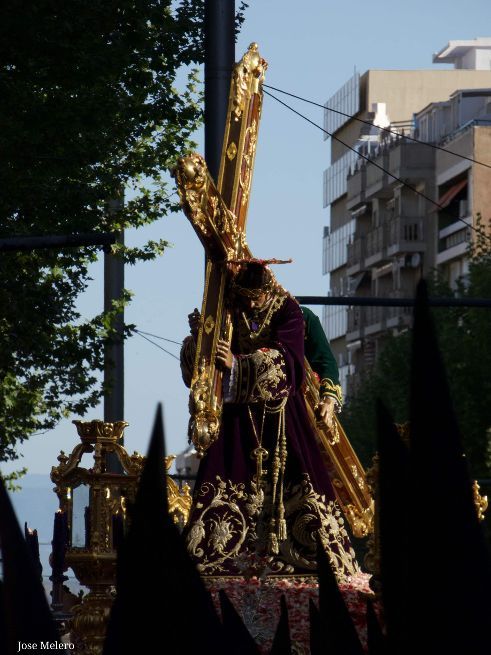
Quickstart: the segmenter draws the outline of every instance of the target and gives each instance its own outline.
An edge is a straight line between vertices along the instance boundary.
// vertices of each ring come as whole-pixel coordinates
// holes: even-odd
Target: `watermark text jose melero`
[[[29,651],[36,650],[75,650],[75,643],[53,642],[48,641],[30,642],[25,642],[17,641],[17,652]]]

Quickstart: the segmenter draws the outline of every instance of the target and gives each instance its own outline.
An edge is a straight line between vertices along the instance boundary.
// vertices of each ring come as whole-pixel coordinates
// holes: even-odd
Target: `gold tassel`
[[[279,548],[277,535],[273,532],[272,531],[269,535],[268,546],[268,552],[273,555],[275,555],[279,554]]]
[[[283,498],[284,484],[284,477],[286,465],[287,453],[287,446],[285,426],[285,409],[283,408],[280,413],[279,422],[279,431],[278,438],[280,442],[280,450],[279,454],[280,460],[280,484],[278,508],[277,531],[279,541],[285,541],[287,538],[287,526],[285,518],[285,510]]]
[[[287,526],[286,521],[285,519],[281,519],[279,520],[278,529],[278,541],[285,541],[287,538]]]

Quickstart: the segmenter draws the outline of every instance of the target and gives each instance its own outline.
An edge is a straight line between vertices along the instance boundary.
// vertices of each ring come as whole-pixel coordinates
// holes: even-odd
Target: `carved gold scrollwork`
[[[175,481],[167,475],[167,484],[168,510],[175,524],[182,528],[184,527],[188,520],[192,502],[189,485],[185,484],[182,488],[179,488]],[[169,471],[171,465],[175,458],[174,454],[165,458],[166,471]]]
[[[231,142],[228,147],[226,153],[227,151],[227,156],[231,162],[232,161],[233,161],[237,153],[237,147],[235,143]]]
[[[215,326],[215,322],[212,316],[210,314],[206,319],[204,323],[204,328],[205,332],[209,335],[213,330]]]
[[[359,470],[355,465],[351,465],[351,469],[353,476],[357,482],[360,489],[364,489],[365,487],[365,482],[363,478],[360,474]]]
[[[350,504],[345,507],[345,511],[353,533],[356,538],[364,538],[373,532],[374,524],[374,513],[373,500],[372,503],[372,507],[366,509],[362,512],[353,505]]]
[[[116,442],[122,437],[124,430],[128,425],[128,423],[124,421],[110,422],[104,422],[99,420],[87,421],[81,421],[75,420],[72,422],[76,425],[77,431],[83,443],[91,443]]]
[[[207,218],[208,208],[207,209],[208,193],[208,177],[206,163],[202,156],[196,153],[180,159],[177,167],[174,172],[177,183],[178,191],[183,206],[188,208],[188,212],[192,221],[206,237],[210,234]]]
[[[372,466],[366,470],[366,482],[373,499],[373,520],[372,529],[367,542],[367,552],[364,559],[365,568],[372,576],[369,583],[370,588],[379,596],[381,592],[380,569],[381,556],[380,551],[379,516],[378,505],[379,456],[377,452],[372,459]]]
[[[211,404],[211,382],[206,364],[203,360],[199,367],[199,374],[197,379],[192,386],[191,394],[195,410],[191,437],[196,449],[198,458],[203,457],[207,449],[215,442],[218,437],[220,422],[220,411],[213,408]]]
[[[239,120],[245,108],[247,99],[251,93],[258,93],[259,89],[259,83],[263,80],[267,65],[264,59],[259,55],[257,43],[251,43],[247,51],[244,55],[240,62],[236,64],[233,74],[234,85],[233,108],[234,119]]]
[[[340,436],[338,427],[337,422],[333,420],[331,425],[332,426],[326,429],[326,433],[329,435],[328,440],[329,445],[334,446],[340,442]],[[322,420],[318,422],[321,424],[319,427],[323,427],[323,422]]]
[[[305,364],[306,374],[306,384],[304,388],[304,392],[308,414],[312,425],[316,430],[322,455],[330,473],[337,500],[348,521],[355,536],[365,536],[373,530],[373,519],[374,509],[373,496],[371,492],[362,466],[357,457],[337,416],[333,417],[331,427],[328,428],[324,421],[318,419],[319,391],[318,382],[306,360]]]
[[[246,163],[241,172],[239,182],[243,192],[241,202],[242,206],[248,202],[252,175],[252,165],[254,161],[254,157],[256,148],[258,131],[257,126],[257,122],[254,120],[251,125],[247,128],[246,133],[247,145],[243,155],[243,161]]]
[[[232,212],[224,207],[223,206],[215,208],[211,218],[219,233],[222,234],[226,233],[231,236],[234,242],[238,242],[238,237],[235,218]]]
[[[487,496],[482,496],[480,493],[480,487],[477,481],[474,481],[473,485],[473,489],[474,501],[479,521],[483,521],[485,517],[485,513],[488,507],[488,500]]]
[[[235,249],[233,257],[237,255],[236,250],[240,236],[236,225],[237,221],[235,216],[226,206],[219,194],[208,172],[205,161],[201,155],[195,153],[180,159],[174,172],[181,201],[186,214],[200,234],[206,237],[212,237],[214,232],[235,244]]]

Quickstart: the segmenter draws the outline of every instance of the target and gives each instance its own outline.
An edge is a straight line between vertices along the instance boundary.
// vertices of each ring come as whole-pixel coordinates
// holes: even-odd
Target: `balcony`
[[[357,306],[348,308],[347,315],[347,328],[346,341],[350,342],[393,329],[409,326],[412,319],[412,307],[392,307],[370,306],[363,307]],[[392,290],[384,294],[384,297],[393,298],[412,298],[414,295],[414,289],[401,289],[397,290]]]
[[[366,165],[357,163],[359,164],[353,174],[348,176],[347,181],[347,209],[351,210],[363,203],[365,200],[366,178]]]
[[[347,314],[347,333],[346,338],[348,342],[357,340],[366,336],[382,331],[384,320],[384,307],[357,307],[349,307]]]
[[[458,222],[455,222],[439,231],[439,244],[436,262],[438,266],[448,261],[466,256],[470,242],[472,237],[471,233],[472,217],[467,217]],[[465,226],[466,222],[469,227]]]
[[[424,220],[419,217],[410,217],[402,216],[389,221],[387,227],[387,256],[393,256],[402,253],[422,252],[426,249],[424,229]]]
[[[427,144],[415,143],[399,138],[389,150],[388,169],[391,174],[398,178],[406,179],[414,181],[419,180],[426,180],[431,176],[433,171],[435,154],[433,149],[427,147]]]
[[[386,328],[389,329],[405,327],[411,325],[413,313],[413,307],[387,307],[386,310]],[[415,289],[404,288],[406,289],[392,290],[388,295],[389,298],[413,298],[415,294]]]
[[[347,341],[353,341],[360,338],[363,325],[363,307],[355,306],[357,307],[349,307],[347,311]]]
[[[366,238],[366,256],[365,265],[368,267],[375,265],[386,259],[386,233],[387,225],[382,225],[367,233]]]
[[[359,273],[364,267],[364,261],[366,254],[366,241],[364,236],[356,238],[353,242],[347,245],[347,275],[350,276]]]

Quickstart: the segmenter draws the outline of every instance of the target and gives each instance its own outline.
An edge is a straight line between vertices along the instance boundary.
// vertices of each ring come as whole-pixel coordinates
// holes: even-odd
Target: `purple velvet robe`
[[[297,302],[288,295],[278,294],[256,322],[238,312],[235,318],[232,351],[237,357],[229,381],[228,402],[224,403],[220,437],[210,448],[201,462],[195,487],[190,520],[186,533],[187,549],[204,575],[242,574],[257,565],[272,573],[291,573],[310,572],[316,569],[316,543],[318,535],[340,580],[359,571],[345,528],[345,524],[308,418],[302,387],[304,376],[304,320]],[[251,455],[260,446],[268,452],[267,459],[263,463],[263,475],[259,482],[257,460]]]

